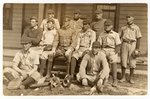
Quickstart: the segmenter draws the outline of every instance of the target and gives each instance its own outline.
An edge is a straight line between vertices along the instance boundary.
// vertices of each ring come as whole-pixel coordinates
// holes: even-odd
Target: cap
[[[65,18],[72,18],[72,16],[70,15],[65,15]]]
[[[104,23],[104,25],[111,26],[109,25],[113,25],[112,21],[109,19],[107,19]]]
[[[83,20],[83,25],[86,25],[91,23],[91,21],[87,19],[85,20]]]
[[[98,9],[94,12],[97,13],[99,13],[100,14],[104,12],[100,9]]]
[[[21,44],[24,44],[31,43],[31,40],[26,38],[22,38],[21,40]]]
[[[55,13],[53,9],[49,9],[48,11],[48,15],[50,12],[50,14],[54,14]]]
[[[92,47],[96,48],[94,47],[99,48],[100,48],[100,42],[96,41],[92,43]]]
[[[132,13],[127,13],[126,18],[134,17],[134,14]]]
[[[54,25],[55,23],[56,22],[52,19],[51,19],[47,21],[47,23],[52,22]]]
[[[74,15],[76,13],[80,14],[82,12],[78,9],[77,9],[75,10],[74,11]]]
[[[33,16],[29,19],[31,20],[35,19],[34,20],[38,21],[37,17]]]

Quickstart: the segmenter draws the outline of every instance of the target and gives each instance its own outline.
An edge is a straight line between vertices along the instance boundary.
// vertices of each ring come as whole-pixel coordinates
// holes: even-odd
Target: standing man
[[[121,52],[121,60],[122,76],[122,80],[121,78],[120,82],[124,82],[126,80],[125,77],[125,73],[127,66],[127,62],[129,61],[130,72],[129,81],[132,84],[134,84],[133,76],[134,74],[134,70],[136,67],[136,59],[133,55],[136,50],[138,53],[140,45],[140,40],[142,36],[141,33],[140,28],[135,24],[134,23],[134,19],[133,15],[127,15],[126,18],[127,22],[127,25],[123,26],[121,29],[121,37],[122,41]]]
[[[47,26],[47,21],[50,20],[54,20],[55,24],[54,26],[57,31],[60,27],[60,25],[58,19],[54,18],[55,14],[54,10],[50,9],[48,11],[48,18],[43,20],[40,26],[40,28],[41,28],[45,31],[47,28],[46,24]]]
[[[38,26],[38,21],[36,17],[31,17],[30,20],[30,27],[25,29],[24,33],[22,37],[23,39],[27,39],[31,41],[33,47],[34,46],[38,46],[42,37],[42,28],[41,30]]]
[[[74,15],[72,24],[77,33],[82,30],[83,24],[83,20],[79,17],[81,17],[81,11],[78,9],[77,8],[74,12]]]
[[[22,46],[22,50],[16,53],[16,54],[13,60],[13,66],[8,68],[5,68],[4,71],[4,76],[10,81],[14,80],[16,78],[20,78],[22,81],[20,88],[27,88],[30,84],[34,83],[39,80],[41,76],[40,75],[38,71],[37,70],[39,63],[39,58],[38,54],[33,51],[31,51],[29,50],[32,45],[32,41],[27,39],[22,38],[21,42]],[[16,86],[15,84],[14,86]]]
[[[88,21],[83,21],[83,26],[82,31],[79,32],[77,38],[77,45],[75,50],[72,56],[71,61],[71,75],[73,76],[74,74],[77,61],[79,58],[83,57],[84,53],[85,53],[92,49],[92,44],[96,39],[96,35],[94,31],[90,29],[90,22]]]
[[[87,54],[84,56],[80,65],[79,73],[77,75],[77,80],[82,82],[82,85],[86,86],[91,84],[95,87],[92,87],[99,90],[97,91],[103,91],[102,89],[102,85],[103,85],[106,80],[107,82],[107,80],[109,76],[109,66],[107,61],[106,56],[101,50],[100,52],[100,44],[97,40],[96,42],[93,42],[92,46],[92,50]]]
[[[107,19],[103,19],[103,11],[99,9],[95,11],[96,20],[95,21],[91,23],[91,27],[96,33],[96,40],[97,40],[99,36],[104,30],[104,23],[106,20]]]
[[[112,86],[115,87],[117,86],[117,68],[118,54],[120,50],[120,47],[121,41],[118,33],[115,32],[111,29],[113,29],[113,25],[111,19],[110,21],[109,19],[105,21],[104,24],[104,32],[100,35],[98,40],[99,40],[102,46],[102,48],[104,51],[108,60],[108,62],[109,62],[112,73],[113,81]]]
[[[76,41],[75,43],[76,39],[76,34],[74,30],[73,30],[71,25],[70,27],[70,21],[72,20],[68,20],[71,18],[68,16],[66,16],[64,25],[63,25],[61,29],[58,30],[58,35],[59,41],[58,46],[55,52],[50,54],[49,53],[49,57],[48,59],[49,63],[48,66],[50,67],[49,70],[49,77],[51,74],[51,72],[53,64],[51,63],[53,63],[53,59],[56,57],[61,56],[65,56],[67,59],[67,74],[69,74],[70,70],[70,64],[72,53],[74,50],[76,46]]]

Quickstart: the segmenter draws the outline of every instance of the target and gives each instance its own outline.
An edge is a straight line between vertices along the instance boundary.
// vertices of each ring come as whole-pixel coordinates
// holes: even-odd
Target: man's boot
[[[74,74],[76,66],[77,60],[75,57],[72,57],[71,60],[71,67],[70,65],[71,72],[70,73],[73,80],[74,78]]]
[[[122,76],[121,80],[118,81],[121,83],[126,81],[125,74],[126,68],[122,67],[121,68],[122,72]]]
[[[132,85],[133,84],[135,83],[133,79],[134,77],[133,78],[134,74],[134,68],[130,68],[130,72],[129,81]]]
[[[42,77],[44,72],[44,71],[46,67],[46,59],[41,59],[40,68],[40,73]]]
[[[46,78],[50,78],[53,65],[53,61],[52,60],[48,60],[47,71]]]
[[[32,77],[27,77],[27,79],[25,79],[22,83],[20,87],[20,89],[24,89],[28,87],[32,84],[36,82],[35,81]]]
[[[117,65],[118,64],[114,63],[112,65],[112,73],[113,81],[112,85],[113,87],[117,87],[117,82],[118,84],[117,77]]]
[[[13,81],[11,80],[15,79],[13,75],[11,73],[7,72],[5,72],[4,75],[9,81]]]

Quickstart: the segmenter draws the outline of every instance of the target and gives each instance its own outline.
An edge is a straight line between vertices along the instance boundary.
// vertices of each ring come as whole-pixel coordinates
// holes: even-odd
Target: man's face
[[[94,55],[98,54],[99,48],[100,47],[92,47],[92,52]]]
[[[101,13],[96,13],[96,19],[102,19],[103,14]]]
[[[38,24],[36,20],[32,19],[33,20],[30,20],[31,27],[34,27],[38,25],[36,24]]]
[[[133,24],[133,22],[134,18],[132,17],[127,17],[126,20],[127,20],[127,24],[129,24],[129,25]]]
[[[82,29],[86,31],[90,26],[88,25],[90,24],[83,24],[83,28]]]
[[[30,43],[25,43],[21,45],[23,46],[22,47],[24,51],[28,51],[32,44]]]
[[[48,13],[48,19],[50,19],[54,18],[54,13]]]
[[[80,14],[78,13],[74,13],[74,19],[79,19],[80,18]]]
[[[114,25],[106,25],[105,23],[104,28],[104,29],[106,32],[110,32],[112,30],[113,26]]]
[[[47,25],[48,30],[51,30],[54,26],[55,25],[51,22],[48,22]]]

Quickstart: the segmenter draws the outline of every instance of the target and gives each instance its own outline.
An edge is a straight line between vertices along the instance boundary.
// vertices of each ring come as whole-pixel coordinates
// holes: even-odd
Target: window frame
[[[9,4],[7,3],[3,5],[3,29],[6,30],[12,30],[12,26],[13,12],[13,4],[10,4],[10,8],[5,8],[5,5]],[[4,15],[5,11],[4,13],[5,10],[9,10],[9,19],[8,17],[9,21],[8,24],[4,24],[5,16]]]

